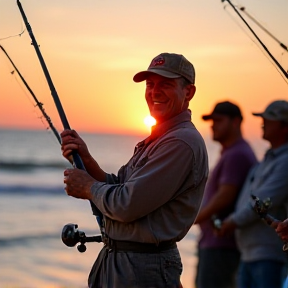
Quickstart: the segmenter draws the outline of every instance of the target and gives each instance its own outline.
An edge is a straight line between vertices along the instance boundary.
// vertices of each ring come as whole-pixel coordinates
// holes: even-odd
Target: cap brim
[[[211,114],[209,115],[204,115],[203,114],[202,119],[206,121],[206,120],[210,120],[213,119],[213,115]]]
[[[263,117],[263,113],[252,113],[252,115],[259,117]]]
[[[276,115],[269,115],[269,113],[262,112],[264,113],[251,113],[255,116],[262,117],[264,119],[275,121],[282,121],[281,117],[277,117]]]
[[[141,82],[147,79],[149,75],[154,74],[155,74],[168,78],[180,78],[181,76],[181,75],[170,72],[165,70],[155,69],[149,69],[151,70],[142,71],[135,74],[133,78],[134,82]]]

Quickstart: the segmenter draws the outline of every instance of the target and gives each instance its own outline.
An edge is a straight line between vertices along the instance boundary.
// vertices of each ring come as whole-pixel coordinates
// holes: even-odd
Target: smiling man
[[[182,263],[176,243],[183,239],[195,220],[202,198],[208,172],[207,152],[203,139],[191,121],[191,112],[188,108],[189,104],[195,93],[195,73],[193,65],[183,56],[178,54],[162,53],[154,58],[147,70],[137,73],[133,78],[135,82],[146,81],[146,89],[145,96],[151,115],[158,121],[152,128],[151,135],[136,145],[134,154],[127,164],[121,167],[117,175],[105,173],[90,154],[85,144],[75,131],[67,130],[61,133],[63,156],[67,158],[74,149],[78,152],[87,170],[71,169],[65,170],[64,175],[65,191],[71,196],[92,201],[103,215],[105,226],[105,232],[103,236],[104,245],[90,273],[88,283],[90,287],[145,288],[143,287],[174,288],[181,287],[180,278],[182,271]]]
[[[196,89],[194,84],[195,80],[195,74],[193,65],[187,61],[185,57],[181,55],[164,53],[153,59],[147,71],[140,72],[134,76],[134,82],[140,82],[146,80],[146,90],[145,97],[151,114],[158,122],[162,122],[170,118],[175,116],[188,109],[189,102],[194,96]],[[179,77],[180,73],[182,77]]]

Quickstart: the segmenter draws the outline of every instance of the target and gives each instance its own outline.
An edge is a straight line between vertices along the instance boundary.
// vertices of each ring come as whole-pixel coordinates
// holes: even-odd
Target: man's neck
[[[241,139],[242,139],[242,135],[240,135],[242,134],[238,135],[235,137],[230,138],[225,140],[226,141],[221,141],[220,143],[223,148],[226,149],[232,146]]]
[[[282,139],[280,140],[269,141],[271,145],[271,149],[276,149],[283,145],[288,143],[288,141],[283,141]]]

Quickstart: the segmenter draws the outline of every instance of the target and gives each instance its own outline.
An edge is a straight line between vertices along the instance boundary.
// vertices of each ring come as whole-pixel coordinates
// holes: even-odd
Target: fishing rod
[[[50,127],[57,139],[60,144],[61,144],[61,140],[60,136],[58,132],[54,126],[50,117],[48,116],[43,107],[43,103],[39,102],[37,98],[32,90],[24,78],[21,74],[12,60],[9,56],[5,49],[4,49],[2,45],[0,45],[0,47],[7,57],[17,73],[21,79],[25,86],[28,90],[32,96],[36,103],[36,104],[42,113],[42,114],[48,123]]]
[[[270,198],[268,198],[264,200],[259,199],[258,197],[252,194],[251,197],[255,202],[252,208],[260,217],[264,222],[270,226],[273,222],[280,222],[280,220],[276,219],[268,213],[268,209],[270,208],[272,204]],[[283,249],[284,252],[288,253],[288,243],[286,242],[284,242]]]
[[[264,31],[273,39],[287,52],[288,52],[288,47],[283,43],[279,40],[270,32],[253,17],[247,12],[245,7],[240,7],[239,9],[256,24]]]
[[[284,76],[288,79],[288,74],[276,59],[271,53],[265,45],[261,40],[250,26],[242,16],[236,8],[231,2],[230,0],[221,0],[221,2],[225,2],[225,1],[229,3],[229,4],[240,18],[248,28],[250,31],[254,36],[260,44],[262,47],[273,61],[281,72],[282,72]]]
[[[19,8],[20,12],[25,24],[27,30],[32,41],[32,45],[34,46],[35,50],[48,84],[55,104],[62,123],[64,128],[64,129],[71,130],[70,126],[65,113],[59,97],[53,83],[46,65],[42,55],[40,51],[39,46],[35,38],[30,25],[21,4],[19,0],[17,0],[17,4]],[[102,235],[104,235],[104,229],[103,216],[99,209],[95,205],[91,200],[90,202],[92,211],[95,216],[100,229]],[[75,167],[82,170],[86,170],[81,158],[76,150],[72,152],[73,163]]]

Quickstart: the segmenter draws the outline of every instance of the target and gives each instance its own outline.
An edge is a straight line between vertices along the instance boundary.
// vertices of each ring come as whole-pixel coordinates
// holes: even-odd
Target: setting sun
[[[156,120],[150,115],[148,116],[146,116],[144,120],[144,122],[147,127],[151,127],[155,125],[156,124]]]

